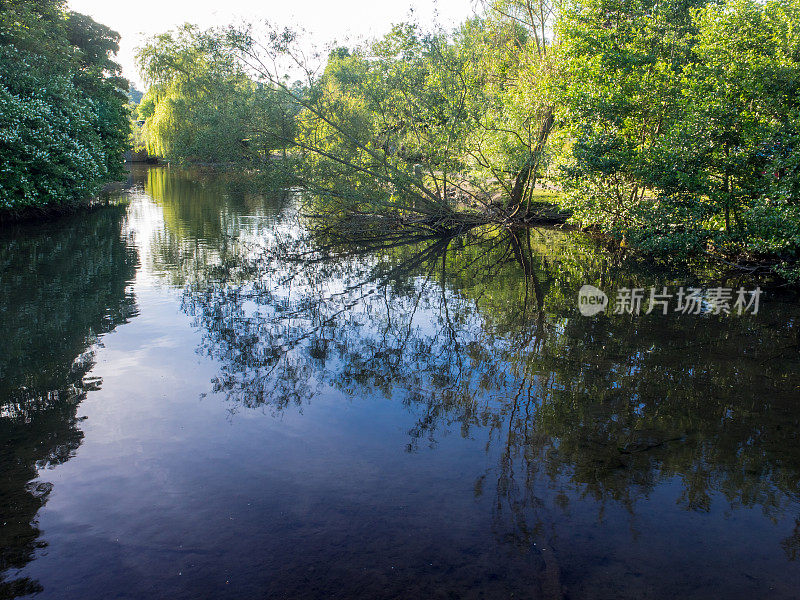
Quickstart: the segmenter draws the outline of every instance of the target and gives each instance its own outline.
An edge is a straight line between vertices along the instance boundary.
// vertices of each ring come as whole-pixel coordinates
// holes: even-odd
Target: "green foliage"
[[[385,37],[364,48],[333,53],[322,77],[311,89],[299,121],[298,145],[309,154],[310,179],[324,182],[326,193],[341,201],[340,209],[348,213],[396,208],[420,214],[451,212],[447,189],[453,178],[451,173],[463,171],[465,166],[461,151],[470,117],[467,111],[466,87],[460,77],[464,69],[463,60],[444,35],[426,35],[413,25],[397,25]]]
[[[570,192],[576,220],[586,224],[596,224],[612,231],[629,226],[641,225],[637,209],[651,193],[654,176],[661,167],[655,153],[655,144],[681,116],[677,109],[680,73],[688,61],[686,41],[693,31],[690,3],[678,1],[664,3],[647,0],[590,0],[569,4],[563,11],[558,27],[562,73],[558,92],[562,122],[569,127],[572,140],[569,159],[564,167],[566,189]]]
[[[66,11],[59,0],[43,2],[4,2],[0,27],[0,170],[0,212],[14,212],[35,207],[73,205],[96,193],[105,182],[118,178],[122,173],[122,154],[127,147],[129,128],[125,93],[128,83],[118,76],[119,68],[109,57],[118,50],[118,34],[85,16]]]
[[[683,83],[684,101],[681,105],[686,116],[671,138],[692,139],[692,144],[683,144],[677,156],[669,156],[682,171],[689,172],[684,165],[688,162],[696,174],[694,180],[688,179],[689,185],[677,186],[677,192],[697,190],[707,198],[720,226],[726,232],[725,241],[737,249],[758,254],[776,254],[795,259],[800,248],[800,173],[796,146],[800,132],[800,47],[795,35],[800,23],[800,3],[793,0],[774,0],[764,4],[749,0],[734,0],[722,6],[710,5],[695,15],[699,31],[693,51],[696,60],[686,72]]]
[[[94,194],[108,173],[100,136],[97,131],[95,115],[66,77],[52,77],[45,83],[25,71],[9,74],[7,58],[13,49],[4,48],[4,54],[0,56],[0,72],[4,81],[12,74],[19,90],[21,84],[28,88],[25,93],[15,93],[0,83],[0,182],[0,210],[8,210],[54,203],[69,203]],[[12,63],[25,69],[30,63],[16,55]]]
[[[141,52],[143,70],[153,85],[139,107],[150,151],[178,160],[262,164],[275,148],[301,159],[291,166],[308,191],[312,213],[329,218],[376,217],[395,223],[448,230],[480,221],[516,222],[548,217],[535,201],[543,176],[556,177],[573,220],[654,255],[685,258],[708,254],[766,264],[792,277],[800,248],[800,155],[796,150],[800,104],[800,0],[569,0],[559,4],[544,0],[495,0],[486,4],[486,10],[451,33],[407,23],[394,26],[387,35],[354,48],[336,48],[320,66],[307,59],[294,31],[269,29],[261,36],[250,27],[200,31],[190,26],[154,39]],[[305,73],[303,86],[289,86],[287,72]]]
[[[149,154],[182,163],[225,163],[237,165],[264,163],[273,151],[285,149],[293,134],[293,114],[283,95],[277,95],[273,89],[254,83],[231,58],[217,51],[218,41],[210,32],[202,32],[189,24],[177,30],[157,36],[140,49],[138,56],[143,75],[151,85],[138,107],[138,117],[144,121],[142,135]]]
[[[558,73],[551,37],[557,5],[544,0],[498,0],[488,4],[486,17],[467,22],[462,29],[460,45],[471,50],[470,63],[474,65],[477,87],[482,93],[473,97],[488,108],[483,119],[479,119],[472,135],[475,141],[474,164],[484,176],[494,178],[503,190],[503,199],[514,207],[524,201],[530,206],[538,178],[547,167],[550,159],[547,145],[554,123],[555,110],[553,88],[554,78]]]
[[[285,92],[301,108],[295,143],[302,153],[306,187],[319,193],[313,211],[330,217],[365,214],[399,217],[403,221],[424,222],[438,226],[456,219],[463,220],[479,209],[511,214],[525,197],[530,197],[552,123],[552,111],[545,94],[535,93],[547,75],[546,42],[535,34],[535,27],[504,13],[499,17],[474,19],[452,34],[439,30],[427,31],[412,23],[396,25],[386,36],[353,49],[339,48],[331,52],[321,77],[300,60],[309,80],[307,93],[297,95],[283,85],[280,70],[265,66],[278,63],[281,57],[299,57],[295,33],[274,31],[264,40],[249,30],[229,30],[227,43],[241,62],[253,67],[259,77]]]
[[[559,22],[560,50],[564,72],[559,89],[559,102],[569,141],[561,169],[576,221],[598,227],[657,255],[688,256],[708,251],[738,258],[781,260],[784,272],[798,258],[800,224],[797,140],[800,102],[800,50],[794,33],[800,25],[800,5],[794,0],[731,0],[719,3],[590,0],[570,4]]]

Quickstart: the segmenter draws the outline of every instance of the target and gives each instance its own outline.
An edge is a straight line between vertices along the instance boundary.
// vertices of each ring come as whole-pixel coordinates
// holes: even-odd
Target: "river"
[[[738,289],[751,301],[758,282],[710,267],[668,268],[605,248],[580,233],[558,230],[482,228],[446,240],[420,233],[337,235],[299,214],[297,192],[282,189],[259,194],[229,178],[160,167],[135,168],[119,204],[49,223],[0,229],[0,599],[36,594],[40,599],[409,598],[731,599],[800,598],[800,303],[795,293],[766,285],[754,306],[735,306]],[[716,304],[707,292],[695,310],[677,310],[681,288],[733,290],[729,305]],[[611,298],[606,311],[589,317],[579,312],[578,291],[589,283]],[[643,310],[611,310],[621,290],[643,290]],[[646,314],[651,287],[668,301]]]

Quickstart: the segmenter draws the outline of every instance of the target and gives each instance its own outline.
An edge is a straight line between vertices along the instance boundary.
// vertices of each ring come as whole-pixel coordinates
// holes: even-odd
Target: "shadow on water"
[[[37,549],[47,546],[38,529],[36,516],[54,486],[38,478],[38,470],[53,467],[70,459],[83,441],[76,409],[89,391],[100,388],[102,381],[88,375],[94,365],[94,347],[102,335],[136,315],[135,301],[129,290],[137,265],[137,256],[122,234],[126,207],[116,206],[42,226],[28,225],[0,232],[0,329],[3,333],[0,367],[0,491],[0,598],[11,598],[40,591],[39,583],[26,578],[15,578],[12,573],[32,560]]]

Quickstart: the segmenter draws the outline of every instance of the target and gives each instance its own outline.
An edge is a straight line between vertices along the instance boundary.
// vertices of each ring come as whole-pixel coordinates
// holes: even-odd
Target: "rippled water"
[[[800,304],[796,296],[776,288],[765,290],[758,315],[579,315],[577,289],[589,283],[612,293],[617,287],[751,286],[755,283],[713,271],[677,272],[614,254],[578,234],[551,230],[482,229],[448,239],[323,231],[297,214],[295,194],[281,190],[257,196],[237,181],[160,168],[134,170],[130,202],[66,220],[0,230],[0,598],[37,593],[39,598],[572,598],[800,598]]]

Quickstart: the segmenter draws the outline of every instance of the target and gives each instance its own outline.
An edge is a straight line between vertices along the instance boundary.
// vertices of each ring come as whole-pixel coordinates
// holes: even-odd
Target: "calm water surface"
[[[293,195],[283,190],[257,197],[231,181],[160,168],[134,171],[129,204],[62,221],[0,231],[0,598],[38,594],[39,599],[338,598],[528,598],[613,599],[800,598],[800,302],[784,291],[768,290],[758,315],[579,315],[575,296],[586,282],[602,288],[691,285],[751,285],[720,273],[671,273],[606,252],[576,234],[544,230],[485,230],[447,240],[383,238],[337,239],[298,217]]]

